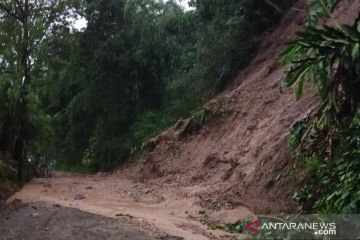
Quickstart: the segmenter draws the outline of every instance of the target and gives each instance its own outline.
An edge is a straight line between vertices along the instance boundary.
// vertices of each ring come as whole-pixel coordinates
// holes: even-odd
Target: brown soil
[[[141,180],[148,183],[167,184],[172,184],[177,187],[197,187],[196,195],[200,204],[208,209],[232,209],[242,206],[246,206],[256,213],[263,213],[294,212],[297,204],[292,200],[292,196],[298,185],[299,180],[294,178],[287,170],[293,166],[292,154],[288,149],[286,143],[289,132],[293,124],[305,117],[315,108],[319,98],[310,90],[300,101],[296,100],[292,89],[283,88],[282,83],[284,72],[279,62],[279,56],[284,49],[286,42],[291,41],[306,19],[306,12],[291,9],[286,15],[276,30],[265,35],[257,55],[245,70],[241,71],[232,85],[204,106],[204,111],[209,113],[213,118],[198,131],[185,136],[183,126],[188,124],[178,124],[151,141],[151,151],[134,164],[119,170],[119,175],[127,174],[134,179]],[[358,15],[360,3],[356,0],[342,2],[333,15],[342,23],[353,23]],[[300,1],[295,5],[296,9],[306,9],[305,1]]]
[[[179,138],[178,133],[175,127],[166,131],[162,136],[168,136],[161,141],[157,141],[156,147],[142,158],[141,164],[137,163],[130,170],[130,174],[148,182],[169,183],[179,186],[198,186],[201,190],[197,192],[197,197],[201,200],[201,204],[209,208],[234,208],[245,205],[257,213],[266,212],[295,211],[296,205],[292,200],[292,195],[297,186],[297,181],[290,176],[286,176],[286,170],[293,165],[292,154],[286,147],[286,139],[293,124],[308,115],[314,108],[318,100],[315,94],[307,94],[299,102],[295,99],[293,89],[287,89],[282,87],[283,70],[279,63],[279,56],[287,42],[292,39],[306,19],[306,12],[290,10],[283,19],[278,28],[273,32],[263,36],[264,40],[258,50],[258,54],[244,71],[241,71],[232,85],[205,105],[203,109],[221,112],[208,123],[203,126],[200,131],[185,138]],[[359,1],[353,0],[342,3],[335,12],[334,17],[343,23],[352,23],[358,15],[360,5]],[[298,9],[306,9],[304,1],[300,1],[294,6]],[[121,175],[129,170],[120,170]]]
[[[196,195],[200,188],[198,186],[180,187],[172,185],[152,183],[144,183],[134,182],[123,176],[112,175],[108,176],[92,175],[85,175],[57,174],[55,177],[46,179],[34,179],[8,200],[9,203],[19,199],[23,202],[28,203],[44,202],[64,207],[76,209],[96,215],[100,215],[109,218],[119,219],[119,218],[131,220],[132,228],[145,230],[151,236],[146,239],[172,239],[165,236],[175,236],[181,239],[191,239],[195,240],[208,239],[235,239],[236,235],[232,236],[220,231],[208,229],[208,226],[200,222],[203,220],[214,222],[232,222],[233,219],[241,219],[246,217],[251,214],[246,208],[241,208],[231,211],[224,211],[216,212],[203,208],[197,204],[198,199]],[[16,226],[16,219],[7,226]],[[60,222],[62,221],[62,215],[55,219]],[[19,228],[15,231],[20,232],[27,231]],[[73,222],[76,223],[76,217]]]

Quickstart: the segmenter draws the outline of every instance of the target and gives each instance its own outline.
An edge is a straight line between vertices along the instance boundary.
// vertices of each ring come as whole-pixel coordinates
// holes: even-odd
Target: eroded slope
[[[285,72],[279,63],[279,57],[287,42],[295,37],[295,34],[306,20],[306,7],[304,1],[299,1],[286,15],[276,30],[264,36],[257,55],[245,70],[240,72],[233,84],[204,106],[204,112],[209,113],[211,119],[198,130],[186,135],[189,123],[186,119],[151,141],[151,150],[143,156],[136,164],[125,170],[120,170],[121,174],[128,173],[136,179],[164,184],[169,183],[179,186],[199,186],[199,191],[195,194],[200,198],[199,203],[205,207],[215,209],[224,208],[233,208],[244,205],[256,212],[268,212],[293,211],[296,206],[292,199],[292,195],[299,182],[291,176],[287,176],[286,169],[293,165],[292,153],[288,149],[286,143],[287,137],[293,124],[306,116],[316,107],[317,99],[316,95],[310,92],[299,101],[296,100],[292,89],[283,88],[282,81]],[[345,1],[336,10],[335,17],[344,23],[351,23],[358,15],[360,2],[356,1]]]

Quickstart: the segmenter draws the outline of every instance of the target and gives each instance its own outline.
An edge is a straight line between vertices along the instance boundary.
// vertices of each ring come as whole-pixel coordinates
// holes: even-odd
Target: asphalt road
[[[0,211],[0,240],[83,240],[129,240],[174,239],[180,238],[166,237],[156,238],[151,231],[143,229],[131,220],[125,217],[117,219],[113,218],[108,218],[101,216],[80,211],[80,210],[42,203],[24,204],[17,202],[2,208]]]

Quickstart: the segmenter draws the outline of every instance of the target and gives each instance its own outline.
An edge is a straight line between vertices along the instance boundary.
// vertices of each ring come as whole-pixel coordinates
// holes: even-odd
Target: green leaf
[[[296,95],[297,99],[300,99],[302,97],[303,93],[304,79],[305,79],[304,76],[305,73],[303,73],[303,75],[299,78],[296,89]]]
[[[359,53],[360,44],[358,43],[356,43],[353,48],[352,52],[351,56],[352,54],[352,58],[354,61],[357,57]]]

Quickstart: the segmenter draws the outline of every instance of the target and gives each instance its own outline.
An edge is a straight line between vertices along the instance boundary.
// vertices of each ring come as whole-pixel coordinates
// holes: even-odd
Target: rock
[[[84,189],[86,190],[90,190],[94,188],[91,186],[89,186]]]
[[[39,218],[39,213],[32,213],[31,216],[33,218]]]
[[[180,237],[167,235],[167,236],[160,237],[159,240],[182,240],[185,238]]]
[[[126,217],[130,219],[131,219],[135,218],[129,214],[118,213],[114,215],[116,216],[114,217]]]
[[[74,200],[82,200],[86,198],[84,195],[80,194],[76,194],[74,197]]]

